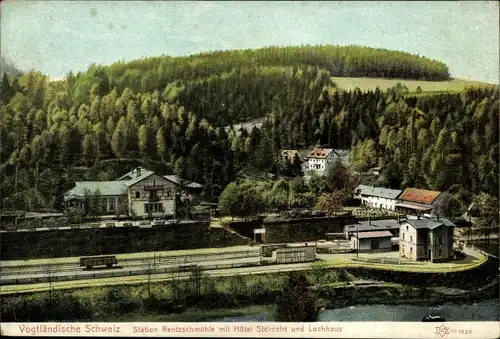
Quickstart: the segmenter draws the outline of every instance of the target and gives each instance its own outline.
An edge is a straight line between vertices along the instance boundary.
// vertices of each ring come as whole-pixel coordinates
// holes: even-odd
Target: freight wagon
[[[306,262],[311,262],[315,260],[316,250],[315,246],[305,246],[303,247],[297,247],[281,248],[276,250],[275,253],[276,263],[279,264],[295,263]]]
[[[105,266],[109,268],[110,268],[117,264],[117,258],[114,256],[110,256],[102,255],[104,256],[100,256],[84,257],[80,258],[80,267],[84,267],[87,269],[91,269],[95,266]]]
[[[273,249],[272,254],[267,253],[268,255],[261,259],[261,264],[285,264],[294,263],[311,262],[315,261],[316,257],[316,246],[288,246],[286,247],[281,247]]]

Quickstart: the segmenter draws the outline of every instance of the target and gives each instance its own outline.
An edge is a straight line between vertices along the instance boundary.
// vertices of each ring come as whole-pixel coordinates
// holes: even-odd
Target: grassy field
[[[339,88],[346,90],[353,90],[357,87],[363,91],[376,89],[377,86],[382,90],[392,87],[399,83],[403,84],[408,88],[410,92],[416,92],[419,85],[424,93],[455,91],[460,91],[467,87],[472,86],[489,87],[494,85],[482,82],[473,81],[458,79],[454,79],[447,81],[423,81],[400,79],[365,78],[337,77],[332,77],[332,80],[336,83]]]

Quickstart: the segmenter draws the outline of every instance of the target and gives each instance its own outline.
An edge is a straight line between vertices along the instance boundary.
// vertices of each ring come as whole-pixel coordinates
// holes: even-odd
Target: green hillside
[[[214,185],[223,187],[233,180],[240,169],[250,167],[263,172],[281,173],[286,172],[277,157],[281,149],[303,148],[318,144],[352,150],[352,165],[360,171],[378,164],[383,167],[380,183],[389,186],[412,185],[425,188],[444,189],[459,183],[462,190],[472,193],[482,191],[498,193],[498,88],[487,89],[469,88],[460,92],[417,97],[402,85],[365,91],[343,90],[342,79],[332,77],[373,76],[405,79],[407,85],[414,79],[421,81],[439,80],[450,83],[447,66],[440,62],[412,54],[355,46],[302,46],[285,48],[273,47],[255,50],[215,52],[176,58],[165,56],[103,66],[92,65],[87,72],[69,75],[65,81],[51,82],[47,76],[37,72],[3,77],[0,86],[0,166],[2,207],[32,209],[49,206],[60,207],[61,194],[72,186],[73,181],[85,179],[70,168],[85,166],[91,169],[87,172],[102,180],[116,177],[133,165],[119,159],[133,159],[161,166],[188,180],[204,183],[209,192]],[[240,133],[229,126],[260,118],[262,127]],[[430,87],[421,86],[425,94]]]

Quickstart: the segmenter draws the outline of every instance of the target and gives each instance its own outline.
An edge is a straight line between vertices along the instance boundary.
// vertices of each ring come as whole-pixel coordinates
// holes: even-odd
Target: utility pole
[[[356,258],[360,257],[359,256],[359,223],[357,223],[356,226]]]

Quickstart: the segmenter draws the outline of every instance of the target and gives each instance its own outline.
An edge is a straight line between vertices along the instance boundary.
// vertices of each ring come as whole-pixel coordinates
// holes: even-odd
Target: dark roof
[[[392,199],[396,199],[402,192],[402,190],[396,189],[390,189],[382,187],[369,186],[365,185],[359,185],[356,189],[355,194],[358,195],[358,194],[383,198]]]
[[[378,238],[393,237],[392,233],[388,231],[375,231],[371,232],[363,232],[353,236],[358,238],[359,239],[374,238]]]
[[[413,202],[427,204],[432,204],[441,193],[440,191],[436,191],[426,190],[414,188],[408,188],[399,196],[398,200]]]
[[[438,217],[434,218],[428,218],[412,219],[404,220],[407,222],[415,228],[418,229],[431,229],[431,230],[441,226],[452,227],[456,227],[456,225],[452,222],[446,218],[441,217],[437,218]]]
[[[356,232],[377,231],[382,230],[399,229],[400,224],[397,220],[393,219],[386,219],[382,220],[362,221],[356,224],[347,225],[344,227],[344,231],[351,232]]]

